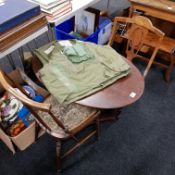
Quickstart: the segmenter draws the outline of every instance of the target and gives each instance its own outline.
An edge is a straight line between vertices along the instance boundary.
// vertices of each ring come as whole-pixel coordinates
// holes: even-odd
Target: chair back
[[[29,95],[22,87],[20,83],[20,82],[13,80],[11,77],[1,70],[0,71],[0,83],[3,88],[17,99],[22,102],[25,106],[27,106],[30,111],[33,115],[40,126],[46,131],[50,133],[52,129],[52,128],[49,127],[47,123],[45,123],[43,119],[38,115],[38,111],[42,111],[48,113],[55,123],[60,127],[67,133],[71,135],[71,133],[67,130],[59,119],[56,116],[55,117],[51,111],[51,104],[49,103],[43,103],[37,102],[30,98]],[[24,76],[20,78],[18,77],[19,81],[20,80],[23,78],[26,80],[27,76],[25,76],[25,74],[20,71],[22,74],[22,75],[20,74],[17,76]],[[31,84],[31,80],[30,81],[26,81]],[[15,89],[18,88],[18,91]],[[38,87],[37,84],[36,86]],[[48,97],[48,94],[47,95]]]
[[[40,77],[39,71],[43,66],[43,65],[39,59],[40,58],[38,58],[35,56],[33,56],[31,63],[32,69],[34,73],[38,80],[42,83],[42,81]]]
[[[1,70],[0,71],[0,79],[1,87],[2,85],[4,89],[11,94],[16,98],[21,101],[21,102],[27,106],[28,106],[38,109],[45,111],[51,110],[50,109],[50,105],[45,103],[46,104],[42,103],[42,104],[34,101],[28,97],[28,95],[19,83],[15,81],[6,74]],[[17,91],[16,88],[17,88],[22,92]]]
[[[138,57],[148,62],[147,66],[143,74],[145,78],[154,60],[158,50],[161,42],[164,36],[164,33],[155,27],[154,27],[152,23],[147,17],[141,16],[135,16],[131,18],[125,17],[116,17],[114,21],[113,27],[110,39],[108,45],[112,45],[116,38],[117,37],[121,37],[127,39],[126,54],[127,58],[131,61],[135,58]],[[151,55],[149,59],[147,57],[147,60],[143,54],[146,51],[151,51]]]

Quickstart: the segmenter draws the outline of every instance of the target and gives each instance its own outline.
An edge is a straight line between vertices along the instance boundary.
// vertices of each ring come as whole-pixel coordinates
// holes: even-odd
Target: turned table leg
[[[175,57],[174,55],[171,55],[170,58],[170,65],[169,65],[167,70],[166,71],[165,75],[165,79],[168,83],[170,79],[170,77],[174,67]]]
[[[60,175],[61,171],[61,142],[62,141],[58,140],[56,142],[56,157],[57,163],[56,161],[57,165],[57,175]]]

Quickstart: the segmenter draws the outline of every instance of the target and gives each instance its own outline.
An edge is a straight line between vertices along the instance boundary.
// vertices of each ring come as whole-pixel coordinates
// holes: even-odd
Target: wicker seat
[[[62,122],[66,129],[70,130],[70,131],[77,127],[86,120],[96,113],[97,113],[97,110],[94,108],[92,108],[73,103],[69,105],[63,106],[65,105],[60,105],[57,101],[53,96],[49,96],[45,101],[45,103],[47,103],[51,104],[51,111],[54,115],[58,117],[58,119]],[[47,123],[51,130],[50,134],[54,135],[52,136],[60,135],[61,132],[62,134],[63,137],[67,137],[70,136],[66,133],[64,131],[61,127],[56,124],[54,120],[50,116],[47,112],[39,111],[38,112],[39,116],[43,119],[45,123]]]

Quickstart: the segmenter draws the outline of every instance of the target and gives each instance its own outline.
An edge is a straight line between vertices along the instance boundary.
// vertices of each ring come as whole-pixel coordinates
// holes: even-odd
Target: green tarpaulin
[[[125,62],[124,58],[108,45],[101,46],[92,43],[75,41],[64,41],[55,41],[44,46],[36,50],[36,54],[41,61],[44,65],[42,69],[40,70],[41,78],[45,85],[51,93],[60,103],[64,104],[68,104],[74,102],[87,96],[102,89],[107,86],[111,84],[120,78],[127,75],[130,71],[129,65]],[[87,59],[78,58],[83,54],[77,54],[77,60],[82,60],[77,63],[76,64],[69,59],[62,51],[67,47],[75,46],[77,44],[82,45],[82,47],[86,49],[91,56],[93,55],[93,58]],[[74,53],[74,61],[76,55]]]

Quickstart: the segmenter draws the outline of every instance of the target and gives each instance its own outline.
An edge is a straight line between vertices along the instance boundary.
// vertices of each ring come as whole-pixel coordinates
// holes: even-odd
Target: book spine
[[[49,23],[50,21],[51,23],[55,21],[53,20],[55,20],[62,16],[66,14],[72,10],[72,6],[71,8],[67,8],[69,9],[63,11],[59,13],[54,16],[46,16],[46,17]]]
[[[52,17],[53,16],[59,15],[57,14],[63,13],[63,12],[68,10],[69,9],[73,10],[72,9],[72,5],[70,4],[68,5],[67,5],[63,8],[62,8],[54,13],[50,14],[47,15]]]
[[[53,8],[49,9],[47,9],[41,8],[41,10],[49,14],[52,14],[58,11],[58,10],[62,10],[60,9],[65,8],[71,5],[70,1],[66,1],[68,2],[64,2],[57,6]]]
[[[0,51],[7,49],[15,43],[25,38],[34,32],[47,25],[47,21],[45,16],[39,16],[35,19],[37,20],[30,19],[30,21],[26,22],[24,23],[26,24],[21,24],[16,28],[18,29],[12,29],[12,31],[10,30],[6,36],[6,34],[5,32],[2,36],[1,34],[0,43]]]
[[[33,1],[35,0],[29,0],[39,5],[43,8],[48,9],[53,8],[53,7],[58,5],[64,2],[69,1],[71,0],[60,0],[59,3],[45,4],[38,2]]]

